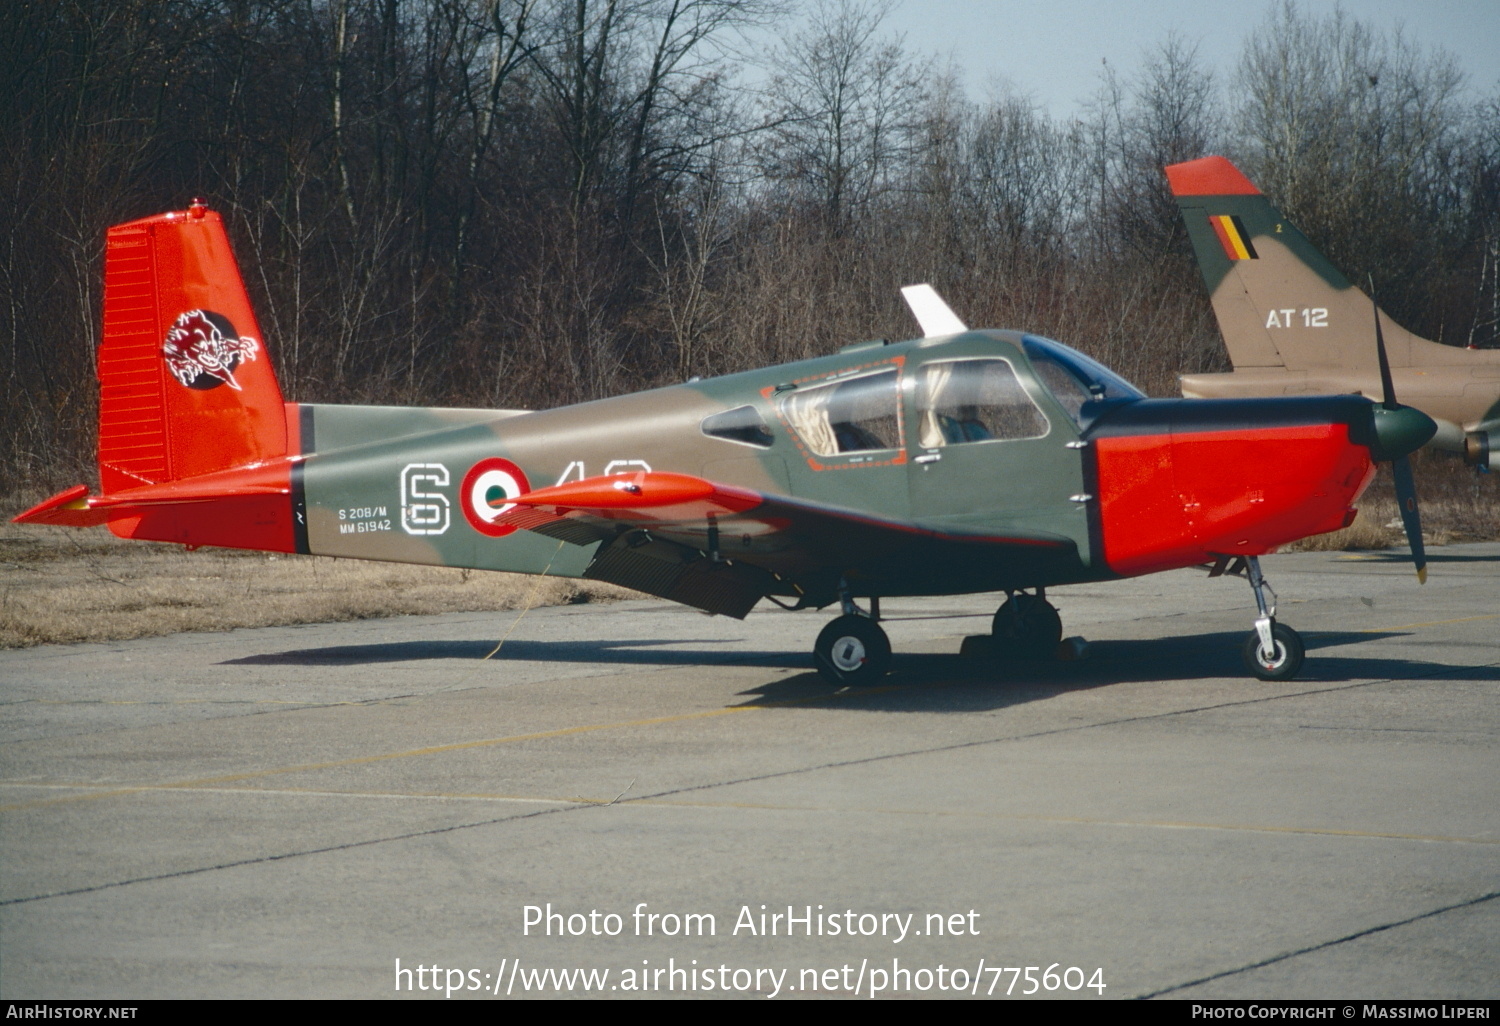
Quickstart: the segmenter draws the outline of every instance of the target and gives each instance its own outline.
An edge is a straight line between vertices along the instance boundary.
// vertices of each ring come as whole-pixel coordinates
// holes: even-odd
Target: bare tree
[[[1399,31],[1384,34],[1338,10],[1321,19],[1305,14],[1290,0],[1285,0],[1249,40],[1239,68],[1239,94],[1244,97],[1236,118],[1247,138],[1250,169],[1261,188],[1274,195],[1285,210],[1328,251],[1331,258],[1355,274],[1375,271],[1387,296],[1432,268],[1433,244],[1459,207],[1453,181],[1463,114],[1460,98],[1463,79],[1449,54],[1416,46]]]
[[[838,231],[869,210],[870,204],[889,190],[920,141],[920,114],[931,63],[910,58],[900,38],[883,38],[879,33],[890,3],[861,4],[853,0],[818,0],[805,30],[794,36],[774,58],[775,75],[770,88],[770,122],[775,126],[762,154],[765,173],[824,210],[828,223]]]

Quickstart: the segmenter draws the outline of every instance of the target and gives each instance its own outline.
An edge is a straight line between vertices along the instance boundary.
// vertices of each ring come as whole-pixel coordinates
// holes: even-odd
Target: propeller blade
[[[1424,585],[1427,575],[1425,552],[1421,530],[1420,517],[1410,464],[1407,456],[1402,456],[1392,461],[1392,469],[1398,506],[1405,531],[1410,547],[1419,582]]]
[[[1427,577],[1425,550],[1423,542],[1416,492],[1408,455],[1404,453],[1392,460],[1392,470],[1398,506],[1419,582],[1424,585]],[[1380,313],[1371,274],[1369,281],[1376,336],[1377,352],[1383,395],[1382,407],[1388,411],[1404,410],[1396,400],[1389,362],[1380,320]]]
[[[1383,392],[1383,404],[1386,409],[1395,409],[1399,405],[1396,401],[1389,362],[1380,321],[1380,313],[1371,276],[1370,280],[1370,292],[1374,317],[1378,360]]]

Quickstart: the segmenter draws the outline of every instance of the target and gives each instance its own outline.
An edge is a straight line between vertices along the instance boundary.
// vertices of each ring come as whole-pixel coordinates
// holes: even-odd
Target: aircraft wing
[[[763,595],[778,594],[798,599],[801,604],[823,606],[836,597],[839,578],[845,578],[857,594],[918,594],[950,591],[955,578],[981,580],[976,590],[1020,585],[1031,576],[1077,558],[1076,546],[1068,538],[1036,532],[1003,535],[949,532],[871,516],[812,501],[720,484],[689,475],[654,471],[571,482],[526,493],[498,521],[575,544],[602,543],[584,576],[608,581],[721,614],[743,617]]]

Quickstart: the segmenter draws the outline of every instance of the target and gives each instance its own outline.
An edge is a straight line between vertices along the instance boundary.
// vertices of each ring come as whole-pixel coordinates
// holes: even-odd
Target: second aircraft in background
[[[1372,300],[1348,281],[1229,160],[1214,155],[1164,169],[1185,221],[1233,367],[1233,372],[1185,375],[1180,379],[1183,395],[1190,398],[1229,398],[1354,393],[1380,399],[1384,394],[1374,338],[1375,326]],[[1381,312],[1379,316],[1389,358],[1391,381],[1403,402],[1428,414],[1439,426],[1431,446],[1464,454],[1467,463],[1500,470],[1500,350],[1470,350],[1418,338]]]

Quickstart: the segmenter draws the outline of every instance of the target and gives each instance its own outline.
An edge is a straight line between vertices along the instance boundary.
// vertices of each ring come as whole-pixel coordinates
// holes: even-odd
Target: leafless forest
[[[779,0],[10,0],[0,5],[0,294],[3,310],[0,491],[90,478],[102,236],[107,225],[205,199],[225,216],[288,398],[305,401],[540,407],[828,352],[853,340],[914,335],[897,286],[931,280],[970,323],[1035,330],[1091,352],[1155,394],[1174,394],[1176,373],[1224,368],[1223,350],[1160,166],[1213,152],[1228,153],[1357,281],[1372,274],[1384,306],[1411,329],[1451,344],[1496,345],[1496,261],[1500,251],[1500,91],[1469,92],[1451,59],[1377,25],[1274,5],[1234,66],[1207,68],[1188,41],[1164,36],[1132,79],[1103,68],[1096,99],[1063,122],[1014,94],[975,101],[954,74],[885,30],[880,6],[832,0],[791,9]]]

